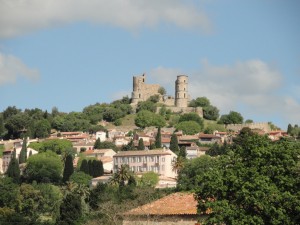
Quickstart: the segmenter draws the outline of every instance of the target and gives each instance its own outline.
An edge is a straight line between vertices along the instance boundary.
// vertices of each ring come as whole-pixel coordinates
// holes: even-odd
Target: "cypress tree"
[[[292,133],[293,128],[291,124],[288,124],[287,133],[290,134]]]
[[[93,162],[92,164],[93,160],[88,160],[88,164],[89,174],[90,176],[94,177]]]
[[[101,142],[99,137],[95,142],[94,145],[94,149],[100,149],[101,147]]]
[[[86,159],[83,159],[82,163],[81,164],[80,171],[85,172],[83,173],[89,174],[89,170],[88,163]]]
[[[22,147],[20,153],[19,160],[19,164],[25,163],[27,158],[27,141],[25,137],[23,140],[23,142]]]
[[[144,143],[142,138],[140,138],[138,144],[138,150],[144,150],[145,148]]]
[[[7,176],[12,178],[14,182],[18,183],[20,180],[20,170],[18,160],[16,158],[16,151],[14,150],[12,157],[10,162],[6,173],[7,173]]]
[[[63,173],[63,182],[65,182],[69,181],[70,176],[73,174],[74,170],[73,163],[73,159],[71,155],[67,155],[65,162],[65,165]]]
[[[162,147],[161,140],[161,129],[159,126],[158,129],[155,141],[155,147],[157,148],[161,148]]]
[[[179,152],[178,139],[176,134],[172,134],[170,142],[170,150],[171,150],[175,153],[177,154]]]
[[[98,177],[103,175],[104,173],[103,165],[102,161],[97,160],[93,160],[92,162],[93,172],[93,177]]]
[[[184,146],[182,146],[179,151],[178,156],[184,158],[186,158],[187,154],[186,151],[186,147]]]

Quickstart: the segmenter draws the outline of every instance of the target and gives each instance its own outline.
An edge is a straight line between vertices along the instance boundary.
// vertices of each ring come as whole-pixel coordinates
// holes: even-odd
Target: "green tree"
[[[186,121],[178,123],[175,127],[177,130],[182,130],[183,132],[183,134],[191,135],[199,133],[202,129],[200,125],[197,122],[193,121]]]
[[[154,187],[158,184],[159,180],[159,175],[156,173],[152,171],[144,173],[143,173],[142,177],[140,179],[140,186],[147,186]]]
[[[88,160],[88,164],[87,162],[89,170],[89,175],[93,177],[94,177],[94,169],[92,164],[93,160]]]
[[[89,175],[89,171],[88,162],[86,159],[83,159],[80,167],[80,171],[81,171]]]
[[[138,150],[144,150],[145,148],[143,138],[140,138],[138,144]]]
[[[199,125],[202,129],[204,125],[203,124],[203,119],[196,113],[188,113],[181,115],[179,119],[179,123],[181,122],[190,121],[194,121],[199,124]]]
[[[59,155],[63,154],[70,149],[74,148],[73,147],[72,142],[68,140],[60,139],[57,139],[53,140],[48,140],[37,143],[30,143],[30,145],[28,147],[32,148],[40,152],[51,151],[52,151]]]
[[[155,113],[157,108],[155,103],[153,99],[152,101],[150,100],[146,100],[148,101],[144,101],[138,102],[138,103],[136,111],[138,112],[146,110],[151,112]]]
[[[104,170],[102,161],[100,160],[94,160],[92,161],[93,173],[93,177],[98,177],[103,175],[104,174]]]
[[[221,116],[218,122],[222,124],[242,124],[243,122],[243,118],[241,114],[237,112],[233,111],[230,111],[229,114],[225,114]]]
[[[172,170],[177,173],[181,173],[180,172],[184,167],[186,160],[186,159],[180,156],[177,157],[177,158],[172,161]]]
[[[190,107],[206,107],[210,105],[210,102],[208,98],[204,97],[199,97],[197,98],[192,100],[189,104]]]
[[[25,170],[25,176],[28,180],[30,182],[34,180],[38,182],[51,182],[56,183],[60,181],[63,167],[60,157],[56,154],[50,151],[47,151],[42,153],[36,154],[30,157],[27,161],[27,166]]]
[[[93,177],[84,172],[80,171],[76,172],[74,172],[70,177],[70,181],[75,182],[75,183],[84,185],[89,186],[90,182],[92,178]]]
[[[186,161],[185,166],[183,167],[178,175],[177,185],[177,189],[180,191],[194,191],[202,184],[198,181],[205,179],[204,177],[205,173],[213,169],[214,168],[214,164],[216,160],[209,156],[206,155],[199,157]]]
[[[244,122],[247,123],[253,123],[255,122],[251,119],[248,119]]]
[[[19,164],[25,163],[27,158],[27,140],[25,137],[23,140],[22,146],[19,157]]]
[[[36,191],[37,190],[40,195],[42,196],[39,200],[39,207],[37,210],[37,215],[38,213],[40,219],[39,220],[42,218],[51,224],[55,224],[57,220],[59,217],[59,210],[63,197],[62,193],[59,187],[55,185],[46,183],[41,183],[39,184],[32,184],[32,185]]]
[[[219,117],[219,109],[217,107],[210,105],[203,108],[203,117],[208,120],[217,120]]]
[[[19,183],[20,179],[20,170],[18,160],[16,158],[15,153],[15,149],[12,157],[9,163],[9,164],[8,168],[6,172],[8,177],[12,178],[14,182]]]
[[[166,91],[164,87],[161,87],[158,89],[158,93],[161,95],[166,95]]]
[[[181,146],[178,154],[178,157],[182,157],[182,158],[186,159],[187,154],[186,149],[185,145],[184,147],[183,145],[182,148]]]
[[[5,132],[4,121],[2,114],[0,114],[0,139],[4,136]]]
[[[135,121],[136,126],[143,128],[151,126],[158,126],[162,127],[165,126],[166,122],[163,116],[154,113],[147,110],[142,110],[138,112],[136,116]]]
[[[176,154],[178,154],[179,151],[178,140],[177,136],[174,132],[171,137],[170,144],[170,150],[171,150]]]
[[[162,128],[158,127],[156,136],[155,141],[155,147],[157,148],[161,148],[162,147],[161,136],[161,129]]]
[[[290,136],[292,131],[293,130],[293,126],[290,124],[288,124],[287,132]]]
[[[100,138],[97,138],[97,139],[94,144],[94,149],[100,149],[101,147],[101,143]]]
[[[214,162],[210,169],[201,176],[197,176],[197,183],[202,185],[196,186],[196,198],[199,199],[198,204],[198,212],[212,211],[202,223],[207,224],[221,223],[226,224],[298,224],[300,219],[299,214],[300,195],[299,190],[300,181],[299,177],[299,164],[300,146],[299,142],[294,142],[283,139],[277,142],[272,142],[265,136],[260,136],[254,133],[244,132],[242,137],[238,138],[239,142],[235,143],[227,153],[218,157],[214,158]]]
[[[69,181],[70,176],[73,174],[74,170],[73,163],[73,159],[72,155],[67,155],[65,162],[63,174],[63,181],[64,183],[68,181]]]
[[[46,119],[42,119],[37,121],[34,123],[34,137],[37,138],[45,138],[49,137],[51,130],[51,126],[50,122]]]
[[[115,173],[113,175],[110,181],[110,183],[118,184],[120,186],[125,186],[126,180],[127,182],[132,175],[132,172],[127,164],[123,164],[117,169],[119,170]]]
[[[63,202],[60,207],[60,219],[58,223],[60,225],[60,224],[65,225],[74,225],[78,224],[79,221],[82,216],[82,203],[80,198],[76,195],[72,193],[70,193],[64,198]]]

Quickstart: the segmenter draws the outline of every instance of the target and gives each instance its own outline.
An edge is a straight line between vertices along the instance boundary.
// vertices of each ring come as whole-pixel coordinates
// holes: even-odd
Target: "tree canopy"
[[[182,130],[183,132],[183,134],[192,135],[198,133],[202,130],[202,128],[197,122],[193,121],[184,121],[179,123],[175,126],[177,130]]]
[[[63,165],[60,157],[56,154],[50,151],[46,151],[32,156],[28,159],[27,164],[25,171],[25,176],[28,180],[28,181],[47,182],[51,182],[56,183],[60,181],[61,179],[62,172],[63,168]]]
[[[237,112],[233,111],[230,111],[229,114],[225,114],[221,116],[218,122],[222,124],[239,124],[243,123],[243,118],[241,114]]]
[[[203,224],[216,224],[214,223],[232,224],[298,224],[300,220],[300,194],[299,190],[300,184],[299,173],[300,169],[299,165],[300,146],[299,142],[292,142],[284,139],[277,142],[272,142],[265,136],[260,136],[252,132],[245,131],[230,148],[225,154],[215,158],[210,158],[206,157],[204,162],[197,164],[193,164],[197,167],[188,169],[187,165],[183,170],[181,170],[186,172],[180,175],[181,179],[180,183],[185,184],[184,189],[195,189],[198,201],[198,207],[199,213],[208,211],[212,212],[204,219]],[[198,171],[198,175],[194,176],[192,171]],[[181,181],[186,180],[187,185]],[[194,177],[194,179],[188,178],[185,177]],[[191,180],[190,184],[187,179]]]

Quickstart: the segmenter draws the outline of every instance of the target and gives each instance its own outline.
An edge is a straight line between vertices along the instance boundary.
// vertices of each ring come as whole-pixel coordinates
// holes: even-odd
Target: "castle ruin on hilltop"
[[[175,97],[171,96],[163,95],[160,92],[161,86],[158,84],[146,84],[146,75],[144,74],[141,76],[133,76],[133,88],[131,102],[132,106],[136,106],[139,102],[148,100],[150,96],[157,95],[159,96],[159,102],[165,105],[168,110],[169,108],[172,112],[181,113],[185,113],[194,112],[198,113],[203,118],[203,111],[201,107],[187,107],[190,101],[190,97],[188,93],[188,76],[184,75],[178,75],[175,84]],[[161,107],[158,107],[158,112]]]

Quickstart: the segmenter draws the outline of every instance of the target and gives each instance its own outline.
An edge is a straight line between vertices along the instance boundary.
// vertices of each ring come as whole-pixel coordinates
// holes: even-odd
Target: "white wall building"
[[[102,131],[98,131],[97,133],[96,131],[96,140],[99,138],[101,142],[106,141],[107,137],[106,139],[106,132]]]
[[[177,159],[177,155],[170,150],[144,150],[142,151],[124,151],[120,152],[113,156],[114,162],[113,160],[114,166],[114,172],[117,172],[118,168],[119,168],[124,164],[128,164],[131,170],[137,173],[140,173],[152,171],[166,177],[170,177],[175,178],[178,174],[172,170],[172,161]]]

